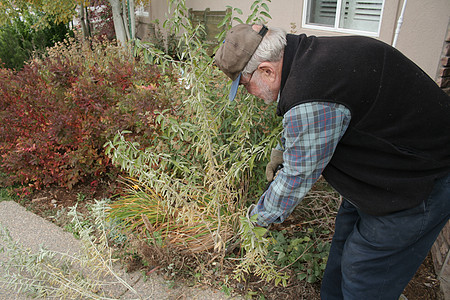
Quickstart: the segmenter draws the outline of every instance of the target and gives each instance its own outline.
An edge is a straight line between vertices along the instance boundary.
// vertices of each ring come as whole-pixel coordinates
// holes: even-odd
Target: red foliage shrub
[[[122,49],[106,42],[93,42],[89,45],[81,45],[73,41],[53,47],[47,58],[33,61],[18,72],[0,68],[0,171],[8,175],[3,179],[5,185],[19,184],[32,184],[35,188],[54,184],[70,188],[75,184],[88,178],[98,177],[117,172],[104,154],[103,147],[104,143],[120,130],[129,130],[139,133],[134,137],[143,145],[151,138],[154,119],[154,110],[169,108],[171,103],[158,91],[161,82],[161,78],[155,67],[141,63]]]

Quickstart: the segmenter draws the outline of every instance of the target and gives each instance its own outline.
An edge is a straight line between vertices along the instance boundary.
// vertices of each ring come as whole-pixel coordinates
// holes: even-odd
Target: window
[[[384,0],[304,0],[304,6],[303,27],[308,28],[322,29],[342,32],[351,32],[360,33],[373,36],[378,35],[380,25]]]

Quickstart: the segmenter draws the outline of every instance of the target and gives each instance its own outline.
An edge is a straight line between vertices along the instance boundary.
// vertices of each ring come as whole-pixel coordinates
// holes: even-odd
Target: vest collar
[[[293,63],[295,57],[300,45],[303,40],[306,40],[307,36],[304,34],[299,35],[287,34],[286,36],[287,44],[284,50],[282,70],[282,73],[279,96],[280,95],[278,103],[277,112],[278,115],[281,116],[284,114],[281,112],[280,103],[282,101],[283,91],[285,85],[290,73]]]

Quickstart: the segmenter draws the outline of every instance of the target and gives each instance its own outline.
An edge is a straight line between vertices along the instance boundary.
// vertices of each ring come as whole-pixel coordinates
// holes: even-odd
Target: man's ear
[[[277,77],[277,76],[274,64],[271,62],[262,62],[258,67],[258,68],[262,75],[265,79],[271,81],[275,81]]]

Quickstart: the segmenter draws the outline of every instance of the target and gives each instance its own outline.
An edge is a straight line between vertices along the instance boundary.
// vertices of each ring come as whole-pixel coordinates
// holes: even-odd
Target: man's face
[[[278,92],[280,87],[279,84],[273,83],[265,79],[263,75],[263,71],[257,68],[252,74],[244,76],[243,74],[241,77],[240,83],[246,88],[249,93],[263,100],[266,104],[270,104],[276,101],[278,96]]]

